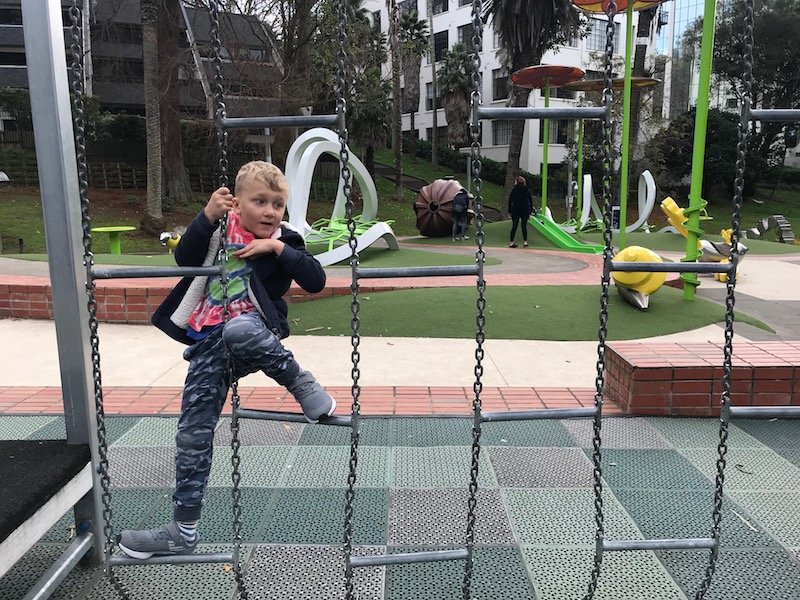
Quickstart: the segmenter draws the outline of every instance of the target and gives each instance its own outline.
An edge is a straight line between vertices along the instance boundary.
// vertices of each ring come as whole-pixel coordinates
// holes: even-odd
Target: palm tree
[[[487,0],[484,10],[484,16],[491,16],[494,30],[498,33],[506,64],[511,73],[527,66],[540,64],[542,57],[546,51],[558,44],[565,43],[570,37],[579,36],[581,23],[581,17],[569,0]],[[524,127],[524,120],[513,120],[512,125],[505,184],[506,195],[510,192],[513,182],[519,171],[519,163]],[[527,107],[530,90],[513,86],[513,107]]]
[[[426,22],[418,18],[418,13],[415,9],[408,13],[404,13],[401,19],[400,28],[401,54],[405,87],[405,92],[403,100],[403,107],[410,110],[410,153],[412,157],[416,157],[416,143],[415,114],[419,108],[420,98],[420,77],[421,61],[428,48],[428,27]]]
[[[431,163],[434,167],[438,167],[438,97],[439,97],[437,85],[436,62],[433,22],[433,4],[432,0],[427,0],[426,5],[426,11],[428,20],[429,32],[429,51],[431,68],[433,101],[432,124],[431,149]]]
[[[448,128],[448,143],[457,148],[465,144],[468,139],[467,124],[470,112],[470,96],[472,88],[471,74],[472,70],[472,55],[464,44],[458,43],[444,55],[442,64],[438,73],[438,82],[444,95],[443,102]]]
[[[381,79],[380,67],[372,67],[361,73],[356,74],[354,85],[354,92],[349,102],[351,114],[349,124],[351,134],[354,142],[364,148],[365,154],[364,159],[365,165],[369,173],[374,176],[375,171],[374,154],[375,148],[384,146],[388,137],[391,93],[389,82]]]
[[[146,134],[147,176],[146,213],[141,222],[142,231],[158,234],[163,229],[164,223],[161,201],[161,182],[162,174],[161,151],[161,133],[159,89],[159,63],[158,59],[157,26],[159,15],[158,0],[141,0],[141,14],[143,45],[143,62]]]

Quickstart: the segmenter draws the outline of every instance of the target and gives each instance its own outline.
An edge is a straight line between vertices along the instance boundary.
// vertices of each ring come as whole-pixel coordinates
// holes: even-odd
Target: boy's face
[[[251,233],[257,238],[270,238],[279,227],[285,214],[287,195],[286,191],[275,191],[263,182],[255,179],[248,179],[240,182],[238,192],[233,201],[233,210],[239,217],[242,228]]]

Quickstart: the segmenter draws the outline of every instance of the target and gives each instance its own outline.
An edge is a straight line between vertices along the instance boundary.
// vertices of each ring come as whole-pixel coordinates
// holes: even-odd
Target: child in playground
[[[533,203],[532,196],[526,185],[526,181],[524,177],[518,176],[515,181],[515,186],[510,193],[508,201],[508,211],[512,220],[512,225],[510,236],[509,247],[514,248],[518,247],[515,238],[518,225],[521,225],[521,229],[523,238],[523,246],[528,248],[527,228],[527,224],[531,214],[533,213]]]
[[[189,362],[176,438],[176,484],[173,496],[175,520],[157,529],[121,531],[118,545],[130,557],[145,559],[155,555],[191,554],[198,542],[197,524],[212,462],[214,432],[231,383],[227,357],[232,356],[233,376],[237,378],[260,370],[286,388],[301,406],[307,421],[313,423],[334,413],[336,403],[308,371],[303,370],[281,340],[289,335],[285,295],[293,279],[307,292],[321,292],[327,279],[321,265],[306,249],[302,236],[283,222],[288,194],[288,183],[280,168],[260,160],[245,164],[237,173],[234,196],[227,187],[218,188],[181,238],[173,255],[180,266],[212,265],[216,260],[222,235],[219,220],[228,213],[228,225],[225,243],[228,254],[228,300],[229,320],[225,323],[220,276],[184,278],[156,311],[151,322],[173,338],[188,345],[183,356]]]

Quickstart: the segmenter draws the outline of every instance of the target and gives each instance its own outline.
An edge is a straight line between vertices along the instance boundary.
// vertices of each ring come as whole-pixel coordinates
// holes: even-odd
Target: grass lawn
[[[486,336],[490,339],[519,339],[589,341],[597,339],[599,304],[599,286],[533,286],[521,287],[499,286],[487,289]],[[392,291],[361,295],[361,335],[375,337],[418,337],[473,338],[475,334],[476,294],[472,288],[441,288]],[[689,302],[682,300],[682,291],[663,286],[652,298],[649,311],[640,311],[623,301],[615,290],[611,289],[609,309],[609,340],[633,339],[680,332],[724,321],[724,307],[701,298]],[[331,336],[350,336],[350,296],[341,296],[296,304],[290,308],[290,317],[294,333]],[[768,325],[741,313],[737,313],[736,319],[770,331]]]

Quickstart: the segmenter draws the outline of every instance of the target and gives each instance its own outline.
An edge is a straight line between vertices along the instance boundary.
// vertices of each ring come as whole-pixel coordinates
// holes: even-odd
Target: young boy
[[[183,278],[152,317],[152,322],[173,338],[188,345],[183,357],[189,362],[176,438],[176,485],[174,493],[174,521],[153,530],[120,532],[119,547],[131,557],[143,559],[156,555],[191,554],[198,543],[197,524],[200,517],[202,501],[211,468],[214,432],[230,386],[227,357],[230,352],[236,378],[261,370],[293,394],[309,423],[334,413],[336,402],[317,382],[311,373],[304,371],[280,340],[289,335],[286,303],[282,298],[294,279],[306,292],[317,293],[325,286],[325,274],[319,262],[306,250],[302,236],[283,222],[289,184],[280,169],[261,160],[245,164],[236,176],[234,197],[226,187],[216,189],[202,212],[193,220],[174,251],[176,262],[182,266],[213,265],[220,249],[220,219],[228,212],[226,244],[228,255],[228,305],[231,319],[225,324],[220,276]]]

